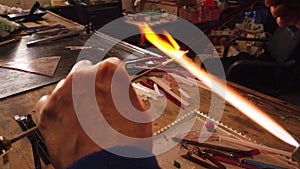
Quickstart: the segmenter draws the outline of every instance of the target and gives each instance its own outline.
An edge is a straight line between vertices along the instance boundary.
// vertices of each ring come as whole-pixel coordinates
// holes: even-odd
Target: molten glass
[[[180,47],[170,34],[164,32],[165,35],[169,41],[169,42],[159,36],[145,23],[141,28],[147,40],[160,50],[165,53],[168,57],[174,58],[175,61],[201,81],[214,92],[223,98],[252,120],[283,141],[298,148],[299,144],[285,129],[259,108],[221,81],[216,77],[209,74],[190,59],[185,55],[186,51],[180,50]]]

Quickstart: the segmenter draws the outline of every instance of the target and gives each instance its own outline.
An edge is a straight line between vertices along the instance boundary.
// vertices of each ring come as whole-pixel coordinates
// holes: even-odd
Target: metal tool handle
[[[42,44],[47,42],[56,40],[61,39],[67,37],[73,36],[85,31],[87,29],[81,29],[79,30],[74,30],[64,34],[52,36],[50,37],[40,39],[32,41],[26,43],[27,47],[33,47],[31,46]]]
[[[11,139],[10,140],[11,144],[29,135],[37,131],[38,129],[38,127],[36,126],[34,127],[29,129],[23,132],[16,136]]]

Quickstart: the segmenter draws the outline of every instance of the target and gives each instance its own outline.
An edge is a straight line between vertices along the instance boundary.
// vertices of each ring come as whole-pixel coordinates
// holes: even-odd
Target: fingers
[[[121,68],[125,66],[123,65],[121,60],[117,58],[113,57],[112,57],[110,58],[109,58],[105,60],[99,65],[97,65],[98,67],[98,73],[103,73],[109,75],[107,76],[112,76],[115,72],[118,67],[120,66]],[[124,71],[126,70],[124,69],[123,69]]]
[[[39,101],[37,103],[35,107],[35,108],[37,115],[37,123],[39,126],[40,122],[40,118],[42,114],[40,114],[44,111],[42,111],[44,106],[46,103],[49,97],[50,96],[46,95],[42,97],[41,97]]]
[[[112,64],[115,65],[120,65],[122,62],[119,58],[115,57],[111,57],[102,62],[107,62]]]
[[[96,65],[97,67],[96,84],[96,88],[101,89],[106,89],[111,86],[112,80],[114,78],[115,78],[121,83],[129,83],[129,76],[126,71],[125,68],[124,64],[117,58],[112,58],[114,57],[104,60],[100,65]],[[111,90],[106,90],[109,91]]]
[[[113,57],[109,58],[108,58],[103,61],[98,63],[95,65],[93,65],[91,61],[85,60],[80,61],[74,65],[68,76],[73,76],[74,74],[78,74],[82,75],[83,74],[94,73],[95,69],[98,69],[97,74],[100,74],[100,76],[110,76],[114,73],[118,66],[123,65],[121,60],[117,58]]]
[[[82,71],[86,70],[92,66],[93,65],[91,61],[87,60],[82,60],[80,61],[75,64],[70,72],[70,74],[74,73],[76,71]]]
[[[299,1],[291,0],[265,0],[265,2],[266,6],[270,7],[270,11],[275,18],[279,26],[283,27],[289,25],[294,25],[300,28],[300,3]]]
[[[265,3],[267,7],[275,6],[281,1],[279,0],[265,0]]]
[[[124,65],[119,59],[115,58],[109,58],[101,63],[101,66],[98,67],[96,80],[96,84],[97,102],[100,107],[99,107],[102,114],[109,126],[113,128],[117,131],[127,136],[137,138],[146,138],[151,136],[152,132],[150,123],[139,123],[132,120],[132,116],[138,117],[140,121],[149,122],[150,117],[144,112],[145,108],[143,104],[139,99],[135,91],[132,86]],[[120,126],[121,122],[123,127],[123,125],[128,127],[126,129]],[[116,120],[120,122],[116,124]]]
[[[62,79],[62,81],[61,79],[53,90],[52,93],[57,92],[57,89],[58,91],[61,87],[62,89],[63,84],[64,86],[65,80],[66,79]]]
[[[90,61],[84,60],[85,61],[81,61],[74,65],[71,71],[67,77],[66,79],[62,79],[56,86],[50,95],[43,96],[37,103],[36,106],[38,125],[41,121],[41,117],[45,116],[50,117],[55,117],[58,109],[63,109],[62,105],[72,105],[72,79],[74,73],[78,71],[83,71],[87,69],[93,65]]]
[[[288,25],[289,23],[289,19],[290,21],[289,17],[278,17],[277,16],[276,21],[280,27],[284,27]]]
[[[53,111],[55,107],[59,107],[52,104],[55,104],[60,103],[60,99],[64,101],[65,102],[61,104],[65,104],[72,101],[70,100],[73,93],[74,92],[83,92],[84,90],[85,85],[79,85],[80,87],[84,87],[78,91],[72,91],[72,84],[74,79],[73,78],[76,73],[76,83],[79,82],[77,83],[85,84],[85,82],[92,74],[97,73],[97,75],[103,78],[98,83],[104,84],[106,83],[110,83],[112,79],[106,80],[108,79],[106,78],[111,78],[115,72],[117,68],[117,67],[121,65],[123,73],[125,74],[125,68],[123,69],[124,66],[120,63],[123,63],[117,58],[109,58],[101,62],[100,61],[97,65],[93,65],[90,61],[86,60],[83,60],[75,64],[67,77],[59,82],[56,86],[54,90],[52,91],[51,95],[42,97],[38,102],[36,105],[36,112],[40,112],[44,111],[45,108],[52,107]],[[47,102],[48,106],[45,106]]]
[[[277,9],[272,9],[275,11],[271,13],[276,17],[276,20],[279,26],[284,27],[290,25],[294,25],[298,27],[299,28],[298,26],[300,25],[300,12],[298,11],[294,11],[286,12],[286,10],[283,10],[279,8]]]
[[[289,12],[286,6],[287,5],[282,5],[282,4],[280,5],[272,6],[270,9],[270,10],[272,14],[275,18],[283,16],[287,16],[288,15],[290,11]]]

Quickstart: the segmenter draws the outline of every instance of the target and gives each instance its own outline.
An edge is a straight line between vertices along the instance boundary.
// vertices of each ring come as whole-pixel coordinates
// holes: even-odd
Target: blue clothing
[[[158,164],[154,155],[151,156],[146,158],[131,158],[119,156],[108,151],[104,150],[100,150],[100,151],[93,153],[82,158],[74,162],[74,163],[67,167],[67,169],[160,169],[159,165]],[[118,150],[125,151],[134,149],[134,151],[138,151],[144,153],[145,155],[145,151],[143,150],[131,147],[118,147],[113,149]],[[146,152],[149,154],[151,153]]]

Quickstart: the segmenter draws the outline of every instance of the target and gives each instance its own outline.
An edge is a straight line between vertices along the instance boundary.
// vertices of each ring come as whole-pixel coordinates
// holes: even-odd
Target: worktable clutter
[[[65,6],[59,6],[45,7],[44,9],[51,11],[59,15],[77,22],[83,25],[86,25],[91,24],[94,28],[99,28],[108,23],[122,16],[122,2],[119,0],[112,0],[110,1],[101,1],[94,3],[85,1],[84,3],[75,1],[69,5]]]
[[[164,144],[176,144],[167,151],[158,155],[157,159],[161,167],[166,169],[177,168],[238,168],[245,166],[252,160],[270,164],[284,168],[298,168],[297,164],[284,156],[289,156],[295,148],[283,142],[252,121],[237,109],[212,92],[201,82],[196,80],[192,77],[186,77],[176,74],[176,70],[183,70],[177,65],[168,65],[173,66],[174,72],[168,73],[161,71],[153,71],[133,81],[133,85],[140,97],[144,102],[147,108],[151,108],[151,116],[157,116],[152,125],[155,145],[159,147]],[[35,73],[13,69],[0,68],[0,108],[1,114],[0,135],[11,138],[22,131],[15,119],[17,114],[19,117],[31,114],[35,118],[34,106],[42,95],[50,94],[59,80],[64,78],[78,59],[79,51],[81,55],[90,54],[83,51],[94,50],[94,53],[107,53],[106,57],[116,56],[122,59],[134,54],[133,59],[143,56],[156,56],[158,55],[125,42],[120,42],[99,32],[97,33],[98,39],[88,47],[85,43],[90,36],[83,31],[74,36],[45,43],[30,47],[26,43],[46,36],[41,33],[22,38],[18,41],[7,44],[0,47],[1,55],[1,60],[7,64],[7,59],[15,61],[24,58],[33,62],[46,64],[44,68],[50,65],[50,60],[33,60],[45,57],[53,57],[57,66],[53,74],[47,76]],[[233,83],[227,82],[227,84],[268,114],[281,125],[300,143],[300,137],[299,123],[300,119],[300,108],[285,102]],[[26,138],[14,143],[11,150],[2,161],[5,165],[0,164],[0,168],[21,169],[32,169],[36,168],[30,142]],[[49,12],[43,17],[53,25],[59,23],[71,29],[85,29],[83,26]],[[201,151],[207,151],[200,159],[193,154],[194,149],[190,152],[190,148],[195,146],[194,141],[207,135],[211,135],[205,143],[212,145],[208,148],[200,144]],[[223,112],[218,125],[214,117],[209,116],[210,111]],[[228,152],[223,153],[226,148],[237,155],[249,155],[236,157],[229,159]],[[181,130],[193,120],[191,128],[187,132]],[[215,152],[220,150],[218,158],[208,155]],[[106,49],[109,44],[119,42],[111,49]],[[42,162],[42,168],[53,168],[51,164],[46,165]],[[199,135],[201,129],[205,131],[206,135]],[[177,138],[184,138],[185,142],[178,142]],[[172,131],[176,131],[177,135],[171,135]],[[218,146],[222,148],[218,150],[213,150]],[[155,90],[156,94],[148,95]],[[236,160],[243,160],[244,163]]]

